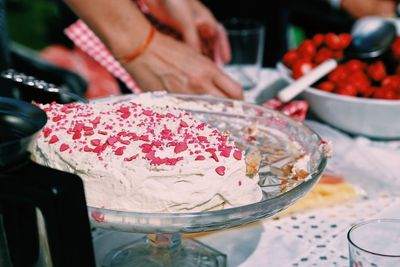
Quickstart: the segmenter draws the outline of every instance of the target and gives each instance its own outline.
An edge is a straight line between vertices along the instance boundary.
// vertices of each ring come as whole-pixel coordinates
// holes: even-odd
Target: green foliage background
[[[11,40],[35,50],[39,50],[51,44],[64,42],[65,38],[63,35],[61,24],[59,17],[57,6],[54,0],[6,0],[6,7],[7,17],[9,36]]]

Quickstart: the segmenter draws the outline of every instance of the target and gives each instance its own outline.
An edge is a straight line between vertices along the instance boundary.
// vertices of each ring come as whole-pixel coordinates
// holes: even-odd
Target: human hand
[[[378,16],[393,17],[397,14],[395,13],[396,5],[396,1],[392,0],[342,0],[341,5],[342,8],[355,18],[360,18],[366,16],[376,15]]]
[[[141,88],[146,91],[164,90],[171,93],[181,93],[206,94],[223,97],[228,97],[238,99],[243,99],[243,92],[240,86],[228,76],[209,59],[197,52],[191,47],[168,36],[157,32],[150,46],[136,59],[124,65],[124,67],[132,76]]]
[[[226,32],[222,25],[218,23],[210,11],[198,0],[144,0],[143,2],[147,5],[150,14],[156,18],[160,22],[171,27],[183,35],[183,41],[191,46],[196,50],[204,54],[215,61],[218,65],[222,65],[230,60],[231,55],[230,48]]]

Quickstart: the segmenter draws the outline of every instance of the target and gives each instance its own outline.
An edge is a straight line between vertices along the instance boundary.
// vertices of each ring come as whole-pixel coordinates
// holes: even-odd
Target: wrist
[[[151,25],[147,38],[143,41],[141,45],[137,47],[133,47],[135,48],[127,54],[120,57],[116,57],[117,60],[122,64],[127,64],[133,61],[144,53],[148,48],[152,42],[156,33],[156,29],[152,26]]]
[[[107,45],[114,57],[122,63],[123,59],[129,56],[135,51],[139,51],[148,41],[150,35],[153,30],[153,26],[149,23],[140,27],[134,25],[124,31],[123,30],[110,34],[110,39]]]

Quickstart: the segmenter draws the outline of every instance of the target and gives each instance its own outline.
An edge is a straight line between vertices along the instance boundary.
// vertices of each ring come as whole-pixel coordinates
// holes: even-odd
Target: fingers
[[[366,16],[376,15],[390,17],[396,16],[395,15],[396,2],[391,0],[342,0],[341,5],[344,10],[346,10],[349,14],[355,18],[360,18]]]
[[[230,98],[243,100],[242,99],[244,98],[243,91],[243,90],[239,84],[224,73],[220,72],[219,75],[215,75],[214,78],[214,83],[218,88],[221,91]]]
[[[381,1],[380,5],[379,3],[379,8],[377,11],[378,15],[389,17],[393,17],[396,15],[395,12],[396,6],[396,2],[394,1]]]
[[[220,54],[220,59],[221,57],[223,63],[228,63],[231,59],[231,51],[229,42],[228,37],[226,31],[222,25],[220,24],[218,24],[217,29],[217,36],[218,40],[216,44],[219,48],[218,47],[218,51]]]
[[[229,98],[229,95],[224,92],[226,91],[221,90],[216,84],[210,81],[210,82],[205,84],[203,89],[201,91],[202,93],[200,94],[206,94],[217,97]]]

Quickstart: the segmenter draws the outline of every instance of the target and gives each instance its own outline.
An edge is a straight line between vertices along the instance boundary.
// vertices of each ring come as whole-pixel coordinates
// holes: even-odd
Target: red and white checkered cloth
[[[72,24],[64,30],[65,34],[72,40],[74,44],[88,54],[112,74],[123,82],[124,82],[128,89],[132,90],[132,92],[137,93],[142,92],[133,79],[129,74],[113,56],[109,50],[105,46],[83,21],[79,20]]]

